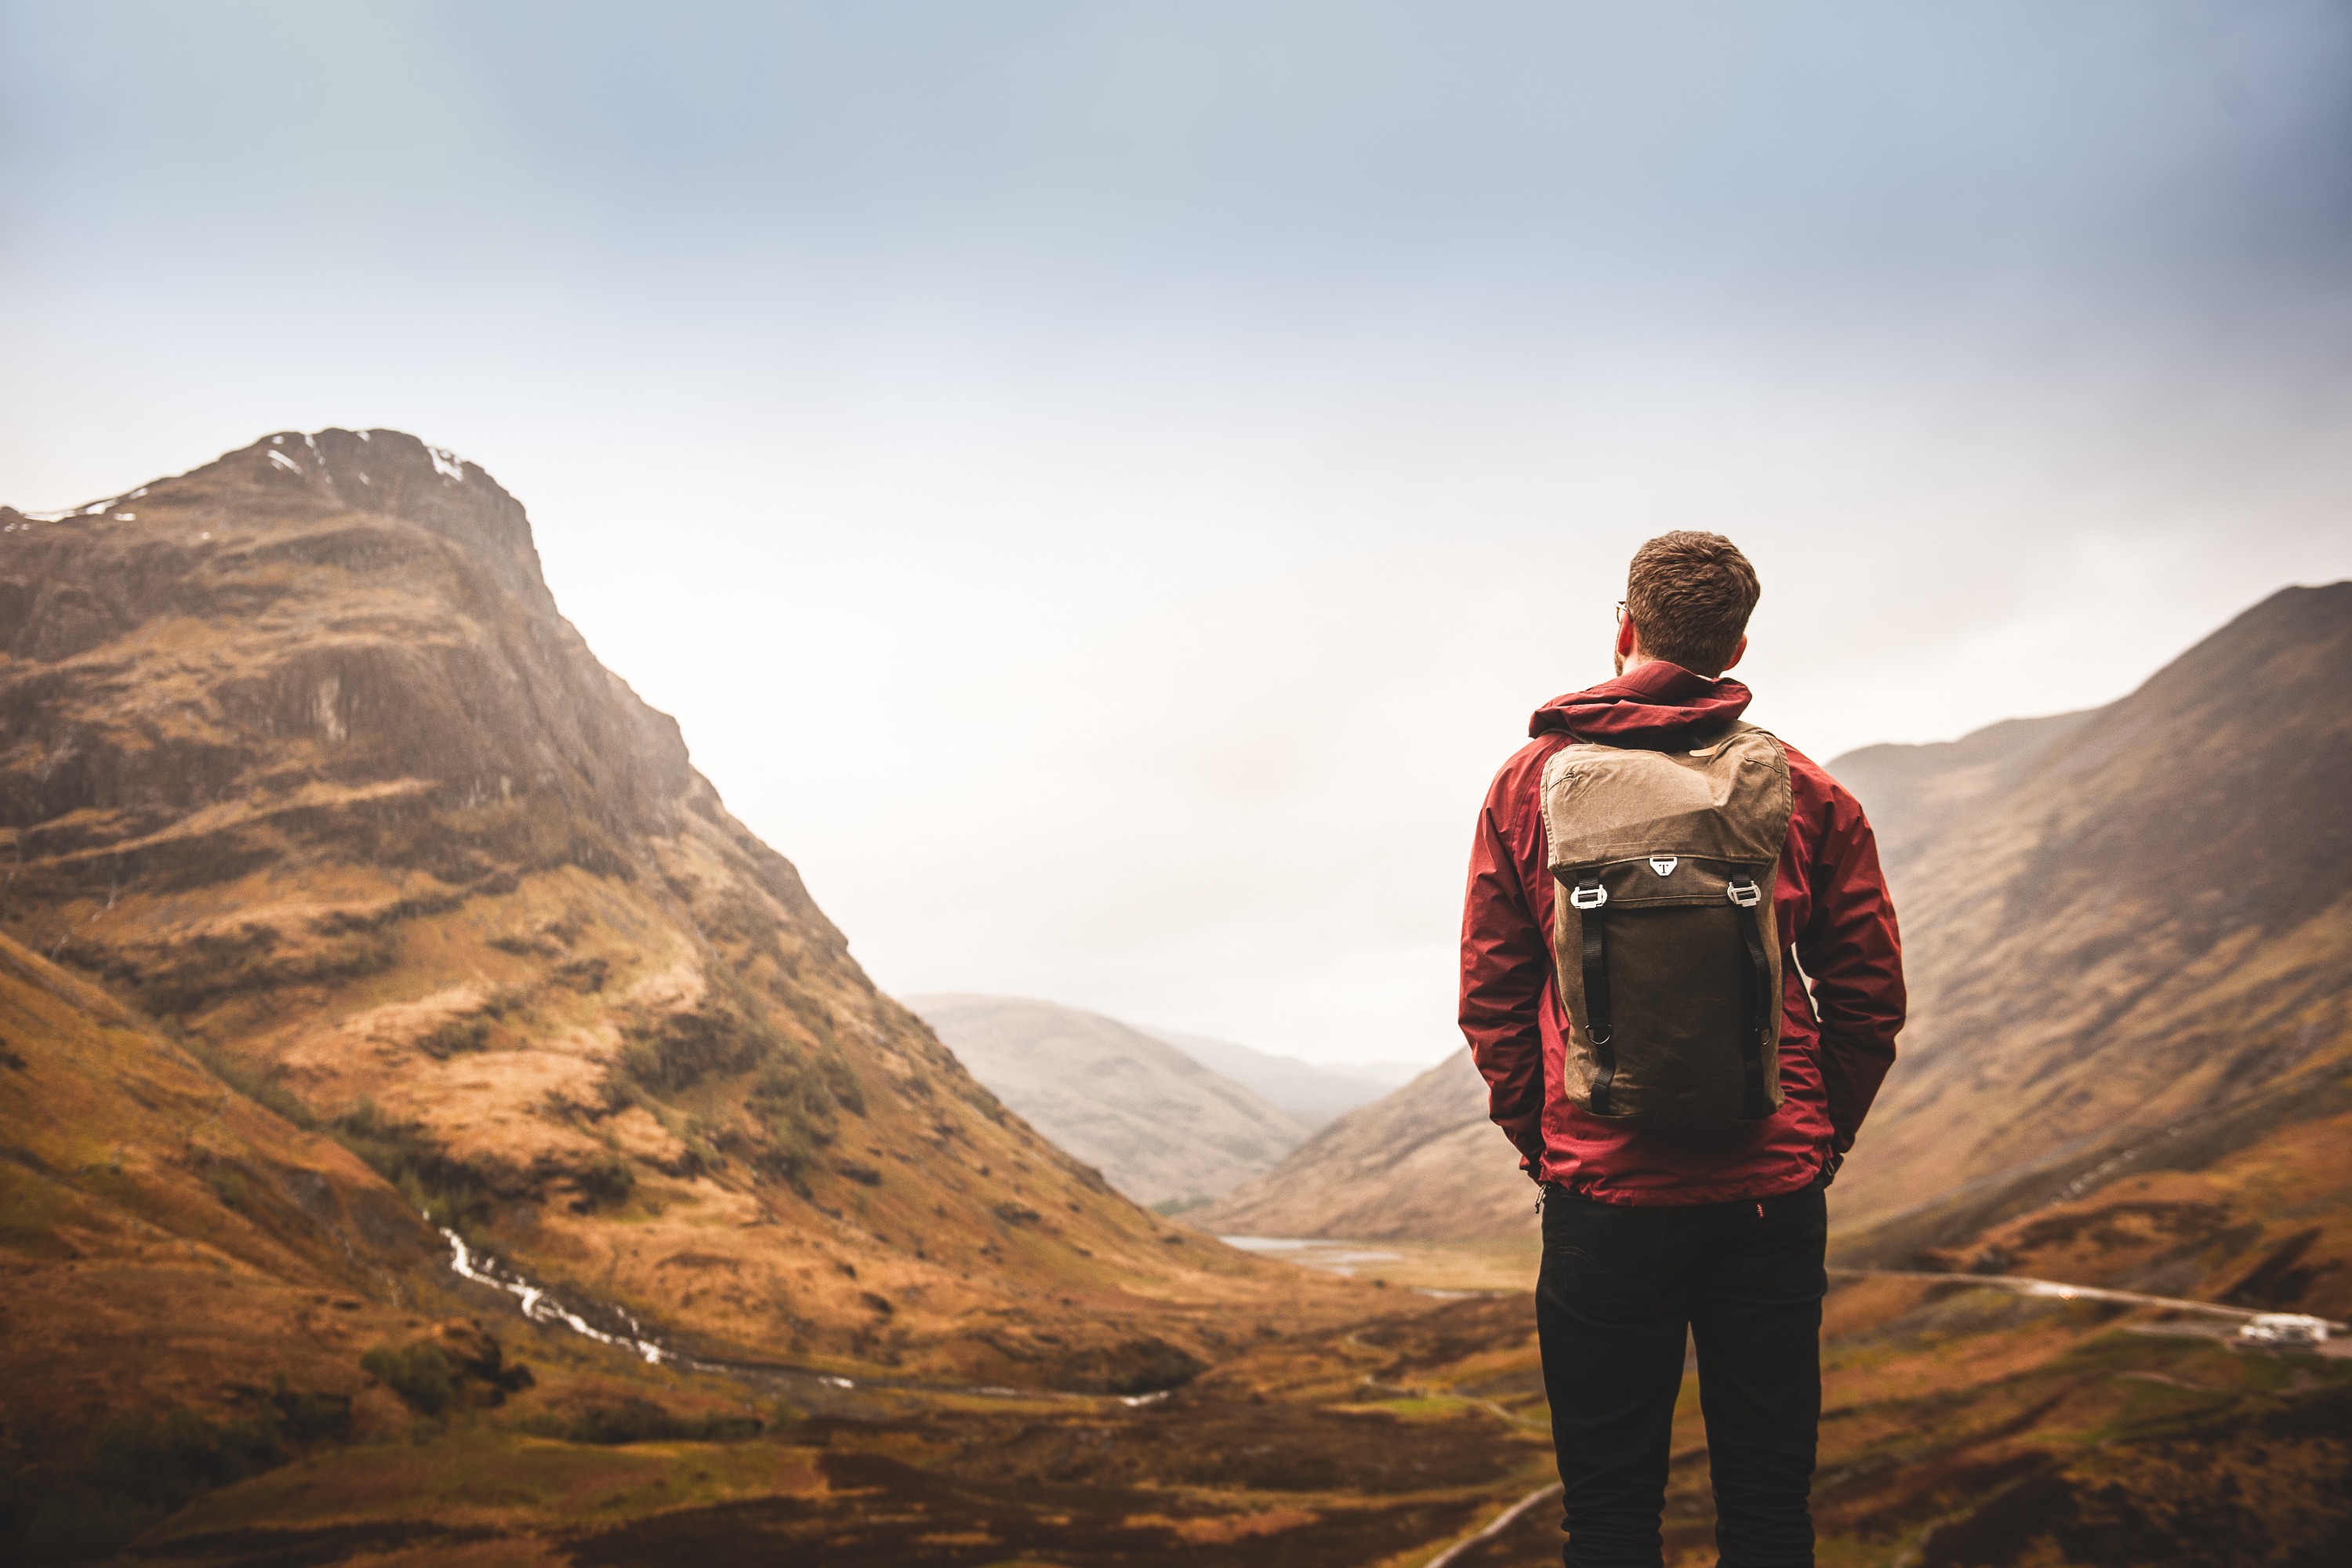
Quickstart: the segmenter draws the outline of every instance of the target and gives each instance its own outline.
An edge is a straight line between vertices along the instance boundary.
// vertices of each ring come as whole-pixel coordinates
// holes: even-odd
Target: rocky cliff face
[[[1215,1352],[1216,1318],[1241,1299],[1296,1303],[1297,1283],[1167,1230],[1005,1110],[910,1013],[876,992],[787,862],[737,823],[690,763],[677,728],[597,662],[545,589],[522,509],[480,469],[394,431],[278,434],[198,469],[51,521],[0,510],[0,928],[341,1133],[438,1221],[709,1349],[928,1366],[997,1380],[1110,1386]]]

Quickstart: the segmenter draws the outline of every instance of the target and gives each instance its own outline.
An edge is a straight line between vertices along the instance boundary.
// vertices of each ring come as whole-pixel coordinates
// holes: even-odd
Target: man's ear
[[[1615,655],[1621,668],[1634,658],[1639,650],[1639,638],[1637,627],[1630,616],[1621,616],[1617,626],[1614,646]]]
[[[1738,665],[1748,647],[1748,638],[1743,635],[1724,667],[1726,672]]]

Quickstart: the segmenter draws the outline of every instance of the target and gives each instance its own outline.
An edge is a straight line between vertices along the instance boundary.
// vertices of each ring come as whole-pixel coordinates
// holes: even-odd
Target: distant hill
[[[1519,1236],[1534,1231],[1534,1189],[1507,1140],[1486,1117],[1486,1088],[1465,1048],[1381,1100],[1349,1112],[1319,1131],[1278,1166],[1213,1205],[1184,1215],[1186,1222],[1218,1234],[1360,1239],[1452,1238]]]
[[[1245,1086],[1308,1129],[1318,1129],[1346,1111],[1381,1098],[1421,1069],[1395,1072],[1398,1063],[1380,1062],[1342,1068],[1329,1068],[1214,1038],[1152,1029],[1151,1034],[1217,1072]]]
[[[1837,1222],[1849,1233],[1934,1209],[1937,1237],[2163,1161],[2243,1108],[2274,1101],[2278,1116],[2322,1104],[2352,1055],[2352,583],[2276,593],[2189,649],[2128,696],[2095,711],[2000,727],[1943,747],[1872,748],[1831,764],[1891,827],[1890,879],[1904,928],[1913,1007],[1897,1063],[1835,1194]]]
[[[979,1080],[1059,1147],[1099,1168],[1113,1187],[1141,1203],[1157,1204],[1217,1195],[1265,1170],[1307,1137],[1307,1128],[1258,1094],[1152,1035],[1097,1014],[1037,1000],[968,994],[935,994],[906,999]]]

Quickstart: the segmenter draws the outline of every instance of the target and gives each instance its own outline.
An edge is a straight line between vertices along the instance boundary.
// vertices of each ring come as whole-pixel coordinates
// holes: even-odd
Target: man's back
[[[1474,846],[1463,944],[1461,1025],[1490,1087],[1490,1110],[1536,1179],[1608,1202],[1656,1205],[1755,1199],[1805,1188],[1849,1148],[1892,1059],[1905,1005],[1897,931],[1866,818],[1853,795],[1795,747],[1786,747],[1792,807],[1775,884],[1775,924],[1800,961],[1784,968],[1780,1044],[1782,1112],[1748,1127],[1694,1129],[1634,1128],[1585,1114],[1559,1094],[1572,1023],[1560,991],[1550,936],[1559,891],[1549,868],[1539,784],[1547,761],[1580,738],[1626,746],[1679,750],[1719,737],[1748,705],[1745,685],[1652,660],[1605,684],[1547,702],[1531,719],[1532,740],[1505,764],[1489,791]]]
[[[1545,1253],[1537,1306],[1571,1564],[1656,1564],[1672,1419],[1688,1343],[1696,1340],[1723,1559],[1727,1564],[1811,1563],[1809,1497],[1819,1414],[1818,1342],[1826,1230],[1824,1194],[1892,1060],[1905,1010],[1899,939],[1868,822],[1855,799],[1808,757],[1774,739],[1747,747],[1754,764],[1785,772],[1785,822],[1774,863],[1755,823],[1780,817],[1717,781],[1727,819],[1714,827],[1619,805],[1605,822],[1607,789],[1579,796],[1570,748],[1694,752],[1732,743],[1751,694],[1720,672],[1738,662],[1759,586],[1752,567],[1719,535],[1678,532],[1650,542],[1635,557],[1617,633],[1618,679],[1544,704],[1487,793],[1472,853],[1462,949],[1461,1024],[1489,1089],[1490,1111],[1543,1191]],[[1705,917],[1742,938],[1675,942],[1637,921],[1708,900],[1638,894],[1639,862],[1726,899]],[[1609,1094],[1617,1061],[1663,1048],[1626,1029],[1671,1035],[1679,1099]],[[1695,1005],[1700,993],[1725,994],[1743,945],[1755,988],[1752,1008]],[[1775,1104],[1759,1081],[1759,1051],[1777,1072]],[[1696,874],[1681,864],[1689,844],[1707,849]],[[1650,764],[1643,778],[1670,785],[1677,775]]]

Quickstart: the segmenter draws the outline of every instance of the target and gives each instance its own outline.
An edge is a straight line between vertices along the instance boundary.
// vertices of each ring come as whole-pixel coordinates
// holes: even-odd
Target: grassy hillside
[[[2168,1144],[2187,1149],[2247,1105],[2277,1104],[2283,1116],[2352,1067],[2352,829],[2340,805],[2352,759],[2352,584],[2283,591],[2216,632],[2123,700],[2095,713],[2042,724],[2042,742],[2002,759],[2001,786],[1948,812],[1934,839],[1892,868],[1914,1005],[1900,1058],[1833,1197],[1838,1223],[1848,1234],[2004,1189],[2024,1197],[2126,1172]],[[1898,822],[1940,786],[1916,780],[1885,794]],[[1884,758],[1850,770],[1868,807]],[[1958,774],[1976,771],[1964,742],[1947,751]]]
[[[131,1561],[259,1564],[397,1556],[405,1563],[633,1563],[821,1552],[826,1563],[971,1564],[1003,1561],[1352,1564],[1453,1536],[1526,1483],[1545,1452],[1525,1408],[1400,1393],[1380,1378],[1392,1352],[1229,1296],[1220,1364],[1171,1394],[1057,1395],[774,1364],[658,1365],[517,1313],[512,1299],[449,1274],[446,1247],[404,1193],[356,1155],[382,1140],[378,1125],[309,1129],[283,1091],[170,1038],[88,983],[0,936],[0,1120],[11,1140],[0,1169],[0,1558],[27,1563],[91,1559],[137,1541]],[[1434,1302],[1362,1289],[1357,1314],[1412,1322]]]
[[[1322,1288],[1173,1232],[1006,1111],[911,1014],[875,991],[786,861],[737,824],[690,763],[677,730],[598,663],[546,594],[521,508],[483,472],[392,431],[278,436],[69,520],[9,531],[0,563],[0,931],[94,981],[320,1124],[363,1130],[375,1164],[445,1223],[549,1282],[613,1304],[709,1355],[795,1358],[1075,1388],[1126,1386],[1215,1359],[1234,1305],[1309,1314]]]
[[[545,595],[520,509],[482,472],[391,432],[277,437],[68,521],[0,534],[0,1552],[11,1560],[241,1564],[815,1561],[856,1564],[1421,1564],[1466,1541],[1454,1565],[1557,1562],[1556,1514],[1542,1501],[1489,1537],[1469,1538],[1548,1479],[1543,1401],[1524,1293],[1447,1300],[1249,1260],[1139,1209],[1005,1109],[908,1012],[875,992],[791,868],[729,816],[668,725],[598,665]],[[2268,1308],[2352,1315],[2352,1067],[2345,1044],[2345,684],[2352,588],[2282,595],[2111,709],[1874,762],[1921,996],[1919,1029],[1839,1195],[1839,1262],[1942,1275],[1842,1274],[1829,1301],[1822,1561],[1939,1568],[2333,1563],[2352,1550],[2352,1359],[2236,1347],[2204,1317],[2016,1296],[1990,1277],[2029,1275]],[[1525,1236],[1528,1193],[1459,1058],[1303,1146],[1319,1177],[1238,1191],[1224,1226],[1278,1234]],[[1712,1561],[1694,1390],[1678,1415],[1668,1561]],[[576,1333],[548,1305],[667,1349],[657,1360]],[[453,1235],[534,1300],[450,1271]]]

